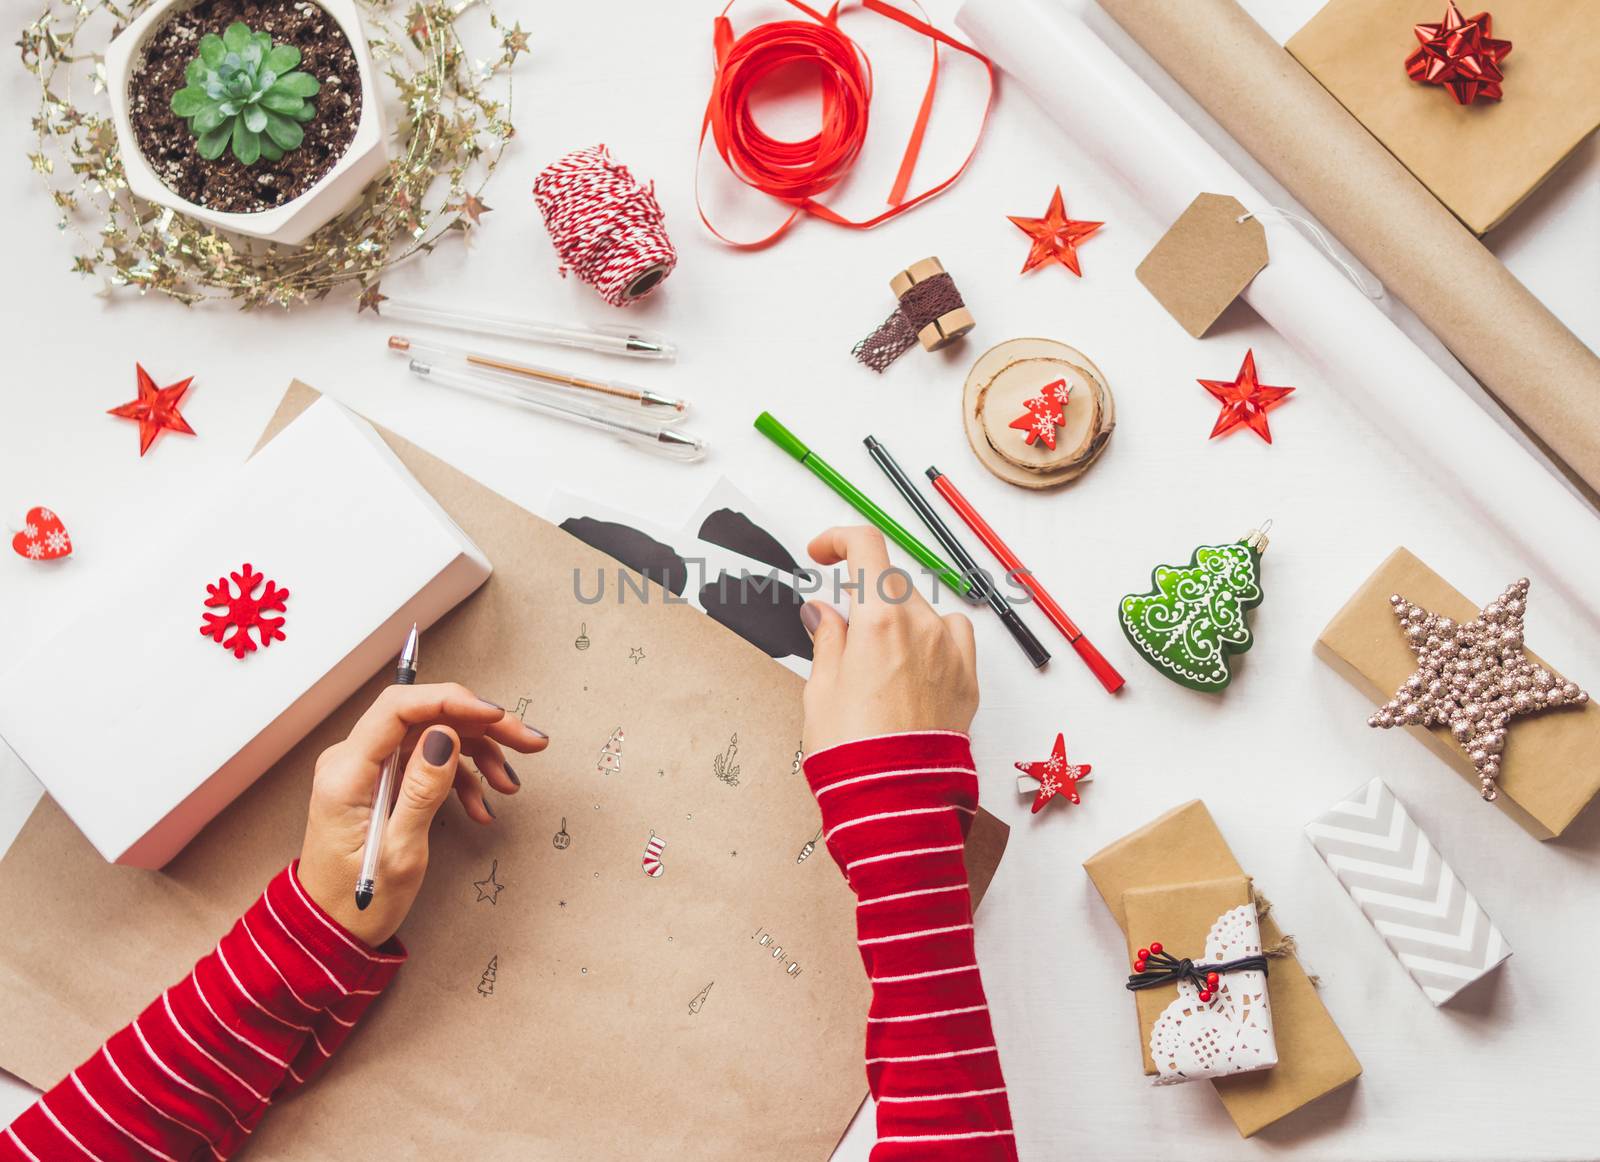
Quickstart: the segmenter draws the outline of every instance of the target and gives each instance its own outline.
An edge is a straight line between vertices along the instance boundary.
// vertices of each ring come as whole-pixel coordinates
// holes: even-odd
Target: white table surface
[[[483,230],[386,280],[384,289],[555,319],[617,320],[584,286],[554,277],[554,257],[526,192],[538,168],[566,149],[601,141],[658,188],[682,261],[668,284],[630,316],[677,339],[684,354],[672,367],[567,356],[567,364],[660,385],[689,397],[715,455],[693,468],[646,458],[598,437],[416,386],[381,346],[388,329],[341,297],[283,315],[94,296],[24,161],[33,80],[13,65],[4,71],[0,187],[11,221],[3,295],[9,364],[0,423],[0,521],[43,503],[65,515],[78,550],[60,569],[0,561],[0,658],[16,657],[96,591],[149,529],[182,521],[214,475],[244,457],[290,378],[300,376],[532,508],[556,485],[673,524],[723,474],[789,527],[824,526],[850,514],[749,428],[755,412],[770,407],[847,473],[886,496],[858,441],[875,432],[909,465],[940,464],[991,518],[1131,681],[1122,696],[1107,697],[1063,644],[1047,674],[1032,675],[992,617],[977,616],[984,703],[974,730],[986,805],[1013,824],[1012,844],[979,920],[979,948],[1025,1159],[1243,1159],[1596,1159],[1600,1150],[1591,1089],[1600,1018],[1587,997],[1600,946],[1592,902],[1600,876],[1600,809],[1583,816],[1560,843],[1537,844],[1413,740],[1366,728],[1367,702],[1310,653],[1317,631],[1386,553],[1405,543],[1465,592],[1485,600],[1522,571],[1460,499],[1441,495],[1403,453],[1242,306],[1206,341],[1191,341],[1135,282],[1132,269],[1160,232],[1016,90],[1003,94],[974,167],[948,195],[871,234],[807,223],[766,253],[735,253],[709,238],[694,215],[691,160],[707,85],[713,6],[624,0],[567,6],[500,0],[534,35],[518,74],[517,142],[490,188]],[[1120,935],[1079,866],[1085,856],[1174,804],[1204,796],[1238,856],[1270,896],[1366,1071],[1359,1082],[1243,1142],[1206,1085],[1154,1090],[1142,1076]],[[1447,1008],[1435,1011],[1398,966],[1300,834],[1301,824],[1380,772],[1507,934],[1514,959]],[[1106,372],[1117,396],[1120,428],[1104,460],[1073,488],[1036,497],[989,479],[966,449],[955,406],[966,367],[988,345],[1016,335],[1050,335],[1083,348]],[[1114,624],[1115,600],[1202,542],[1233,538],[1269,515],[1275,522],[1254,646],[1224,698],[1205,698],[1167,683],[1133,657]],[[1600,153],[1592,140],[1489,243],[1591,346],[1600,346],[1600,274],[1572,250],[1591,247],[1600,212]],[[848,348],[889,311],[888,275],[930,252],[952,269],[980,324],[966,343],[938,356],[912,351],[880,379],[850,361]],[[849,208],[867,214],[898,157],[897,124],[922,81],[916,40],[857,13],[850,24],[874,50],[884,107],[873,157],[847,191]],[[1266,379],[1301,389],[1272,415],[1273,447],[1245,433],[1208,443],[1216,406],[1192,380],[1231,376],[1250,345]],[[1018,277],[1026,242],[1004,215],[1037,215],[1059,182],[1072,215],[1110,223],[1082,249],[1085,279],[1054,268]],[[1011,761],[1044,755],[1057,729],[1097,774],[1081,805],[1032,818],[1014,792]],[[163,383],[197,377],[183,409],[200,438],[164,437],[141,462],[133,426],[102,414],[133,396],[135,359]],[[1546,615],[1533,592],[1529,641],[1575,678],[1600,689],[1600,645]],[[40,792],[30,776],[0,747],[0,848],[9,844]],[[1245,0],[1281,39],[1312,13],[1317,0]],[[954,64],[940,113],[959,118],[972,71]],[[0,1121],[32,1100],[28,1088],[0,1074]],[[865,1159],[872,1125],[861,1118],[836,1157]],[[93,677],[62,694],[94,713]],[[949,28],[956,0],[928,0],[928,9]],[[739,30],[770,9],[734,10]],[[951,150],[934,140],[926,173]]]

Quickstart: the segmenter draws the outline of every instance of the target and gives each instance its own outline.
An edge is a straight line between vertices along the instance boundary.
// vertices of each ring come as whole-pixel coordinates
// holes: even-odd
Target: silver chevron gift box
[[[1441,1005],[1512,955],[1503,936],[1381,778],[1376,778],[1304,828],[1310,841],[1416,983],[1435,1005]]]

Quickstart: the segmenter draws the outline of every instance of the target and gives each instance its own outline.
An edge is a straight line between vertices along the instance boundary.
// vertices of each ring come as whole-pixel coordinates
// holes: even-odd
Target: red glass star
[[[168,430],[191,435],[196,434],[178,410],[178,404],[192,382],[192,376],[170,386],[159,389],[144,368],[136,363],[138,399],[109,410],[108,414],[137,421],[140,429],[140,457],[146,453],[160,431]]]
[[[1077,246],[1104,226],[1104,222],[1071,220],[1066,217],[1061,189],[1057,186],[1043,219],[1008,216],[1009,220],[1032,238],[1030,250],[1021,273],[1026,273],[1049,261],[1058,261],[1081,278],[1081,272],[1076,251]]]
[[[1224,405],[1211,434],[1211,438],[1226,434],[1243,423],[1270,444],[1272,439],[1266,416],[1267,409],[1279,403],[1295,389],[1291,387],[1266,385],[1259,382],[1252,350],[1248,350],[1243,363],[1234,381],[1197,380],[1201,385]]]
[[[1066,759],[1063,733],[1058,733],[1050,759],[1038,762],[1013,764],[1018,770],[1038,780],[1039,788],[1032,806],[1032,813],[1038,813],[1052,799],[1059,795],[1076,804],[1081,802],[1076,786],[1078,782],[1087,778],[1092,770],[1090,764],[1072,765]]]
[[[1054,450],[1056,446],[1055,428],[1064,422],[1064,412],[1070,393],[1070,386],[1062,378],[1044,387],[1040,395],[1026,400],[1024,404],[1026,410],[1023,415],[1010,422],[1009,427],[1025,432],[1025,442],[1031,446],[1038,440],[1042,439],[1050,450]]]
[[[1406,60],[1406,71],[1412,79],[1421,83],[1440,85],[1449,89],[1458,104],[1468,105],[1479,99],[1501,100],[1503,74],[1498,63],[1511,52],[1512,42],[1491,38],[1491,14],[1482,11],[1469,19],[1463,16],[1454,0],[1449,0],[1449,6],[1440,23],[1417,23],[1412,31],[1421,45]]]

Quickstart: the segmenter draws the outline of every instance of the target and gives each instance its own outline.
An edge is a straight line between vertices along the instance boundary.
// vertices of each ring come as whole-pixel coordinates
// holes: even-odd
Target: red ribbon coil
[[[725,9],[713,25],[717,68],[702,127],[701,147],[709,131],[719,154],[739,181],[796,208],[771,234],[751,242],[737,242],[718,231],[700,206],[700,218],[717,238],[743,248],[759,248],[777,240],[804,213],[853,229],[871,228],[942,192],[960,176],[975,155],[982,124],[965,159],[952,174],[910,198],[906,195],[928,125],[937,84],[941,43],[984,63],[990,83],[982,122],[986,123],[995,87],[995,70],[987,57],[922,20],[878,0],[863,0],[862,7],[926,36],[934,45],[926,89],[884,212],[864,221],[849,220],[814,199],[839,183],[849,173],[865,146],[873,88],[872,66],[865,53],[838,25],[840,3],[821,13],[798,0],[786,0],[808,18],[760,24],[736,39]],[[777,139],[761,129],[751,113],[752,95],[773,73],[799,65],[810,65],[820,80],[821,126],[813,136],[798,140]]]

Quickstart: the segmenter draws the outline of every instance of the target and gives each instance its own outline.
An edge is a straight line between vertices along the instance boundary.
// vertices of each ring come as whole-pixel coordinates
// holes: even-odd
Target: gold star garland
[[[41,15],[24,27],[17,43],[24,66],[40,81],[41,102],[32,122],[38,144],[26,157],[49,191],[61,231],[77,238],[71,270],[104,280],[103,294],[116,287],[155,292],[191,305],[209,299],[231,299],[243,309],[320,300],[347,282],[361,288],[361,301],[377,306],[377,280],[388,267],[433,250],[447,234],[471,232],[489,208],[480,198],[511,137],[511,65],[529,46],[526,31],[502,26],[487,0],[397,3],[392,0],[360,0],[376,71],[390,80],[403,110],[394,133],[396,155],[355,206],[320,229],[303,246],[287,247],[226,234],[169,209],[135,199],[127,189],[105,89],[103,48],[154,0],[47,0]],[[500,56],[470,60],[457,29],[458,18],[474,6],[485,8]],[[74,103],[73,79],[92,88],[92,100]]]

